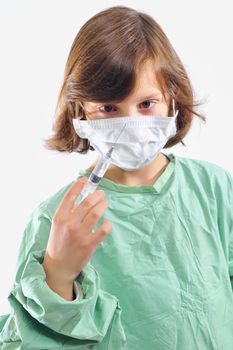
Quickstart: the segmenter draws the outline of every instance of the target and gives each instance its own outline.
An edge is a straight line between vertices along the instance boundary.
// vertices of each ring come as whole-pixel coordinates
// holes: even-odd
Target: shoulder
[[[195,171],[199,171],[200,170],[204,172],[205,173],[218,174],[219,176],[223,175],[224,176],[226,175],[231,176],[229,172],[227,170],[220,166],[215,163],[210,162],[205,160],[190,158],[178,156],[176,156],[177,162],[181,167],[185,168],[189,168]]]
[[[219,178],[227,178],[232,179],[232,177],[229,171],[218,165],[214,163],[205,160],[189,158],[178,156],[176,156],[176,162],[180,169],[182,169],[184,173],[186,171],[190,173],[191,172],[202,177],[207,176],[209,176]]]
[[[54,193],[46,198],[35,207],[32,211],[29,217],[29,221],[34,217],[44,217],[50,221],[52,221],[53,216],[59,205],[66,193],[76,180],[74,180],[70,182],[61,187]]]
[[[211,192],[215,192],[217,194],[221,192],[233,193],[233,178],[229,171],[218,165],[214,163],[205,160],[189,158],[184,157],[176,156],[176,165],[177,171],[179,176],[186,180],[187,182],[192,184]]]
[[[53,217],[58,207],[66,193],[70,188],[79,178],[83,177],[83,175],[85,171],[81,169],[77,176],[73,181],[71,181],[59,188],[51,195],[50,195],[33,208],[28,217],[26,224],[29,226],[33,223],[31,222],[36,222],[36,224],[41,221],[44,222],[51,223]]]
[[[52,219],[56,210],[65,194],[75,181],[73,181],[58,189],[55,193],[46,198],[36,206],[32,209],[27,218],[25,225],[24,231],[22,235],[22,241],[20,251],[24,255],[23,251],[27,248],[27,251],[32,250],[39,250],[46,247],[47,242],[52,223]]]

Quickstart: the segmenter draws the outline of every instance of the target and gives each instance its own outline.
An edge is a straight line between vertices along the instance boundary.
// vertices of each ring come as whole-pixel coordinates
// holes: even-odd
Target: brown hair
[[[170,96],[169,109],[169,114],[172,110],[171,105],[171,98],[174,98],[179,111],[177,119],[177,133],[166,143],[165,148],[170,147],[180,142],[184,145],[182,140],[190,128],[194,114],[204,121],[206,118],[195,110],[200,103],[195,101],[191,84],[185,69],[180,59],[170,43],[167,37],[157,22],[149,15],[124,6],[114,6],[98,13],[88,20],[80,29],[73,42],[66,64],[63,83],[60,90],[56,107],[53,128],[54,134],[49,138],[44,140],[46,148],[63,152],[74,152],[85,153],[92,148],[88,139],[81,139],[76,133],[73,126],[72,118],[86,119],[83,105],[83,101],[114,102],[119,102],[129,95],[135,84],[137,72],[143,62],[147,59],[153,59],[155,66],[155,73],[163,94]]]

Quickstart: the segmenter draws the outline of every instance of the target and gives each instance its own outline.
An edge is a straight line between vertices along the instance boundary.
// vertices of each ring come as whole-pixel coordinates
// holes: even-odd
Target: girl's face
[[[132,116],[153,115],[168,116],[168,107],[167,103],[164,99],[162,93],[159,88],[155,75],[154,67],[152,61],[147,60],[141,67],[140,71],[137,76],[135,87],[131,94],[121,102],[117,104],[110,101],[106,104],[95,102],[84,102],[83,104],[87,120],[119,117],[122,116]]]

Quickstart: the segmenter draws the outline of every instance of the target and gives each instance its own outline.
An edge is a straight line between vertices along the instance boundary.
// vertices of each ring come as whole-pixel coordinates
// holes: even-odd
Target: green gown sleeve
[[[33,350],[52,349],[113,349],[123,349],[126,342],[125,334],[121,321],[121,309],[118,299],[113,295],[101,289],[100,284],[100,277],[96,269],[89,263],[82,271],[77,280],[82,287],[83,295],[82,300],[67,301],[51,290],[45,281],[46,276],[42,264],[51,226],[51,218],[38,206],[31,215],[26,225],[18,254],[16,273],[13,285],[8,297],[12,313],[0,317],[0,350],[27,349]]]
[[[228,205],[229,221],[228,223],[229,227],[229,271],[232,289],[233,291],[233,180],[231,177],[231,185],[229,191],[229,201]]]
[[[230,280],[233,292],[233,179],[230,173],[225,170],[220,182],[216,183],[215,191],[217,200],[218,210],[217,220],[224,253],[228,262]]]

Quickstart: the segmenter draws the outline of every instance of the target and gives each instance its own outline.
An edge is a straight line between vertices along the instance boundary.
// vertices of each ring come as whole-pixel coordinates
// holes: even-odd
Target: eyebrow
[[[159,95],[162,95],[162,92],[156,92],[158,93],[154,93],[148,96],[146,96],[139,99],[141,100],[145,100],[150,99]]]

